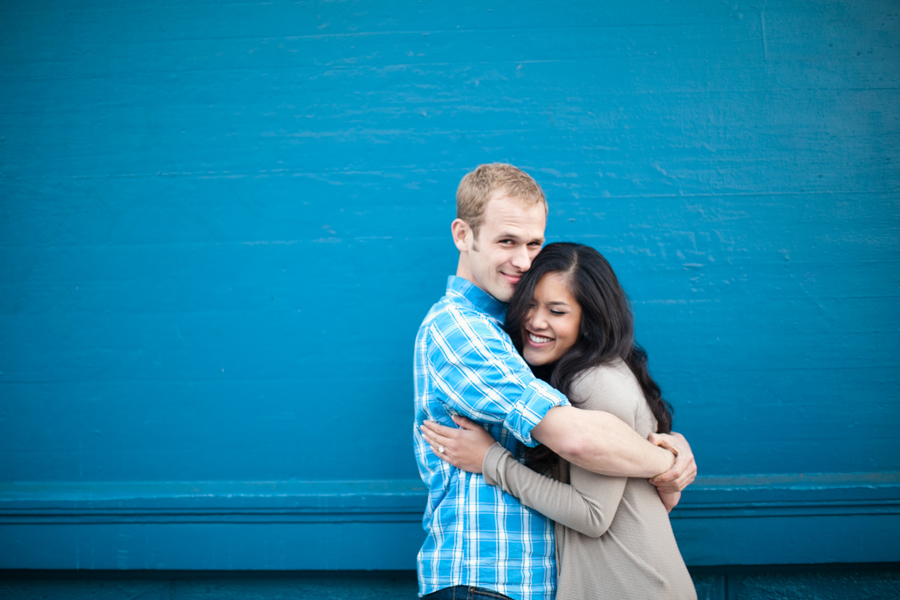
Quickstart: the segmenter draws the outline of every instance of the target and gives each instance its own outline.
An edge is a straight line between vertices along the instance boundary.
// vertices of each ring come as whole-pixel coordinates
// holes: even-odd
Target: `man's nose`
[[[517,247],[510,261],[514,267],[523,272],[527,271],[530,267],[532,259],[527,246],[523,245]]]

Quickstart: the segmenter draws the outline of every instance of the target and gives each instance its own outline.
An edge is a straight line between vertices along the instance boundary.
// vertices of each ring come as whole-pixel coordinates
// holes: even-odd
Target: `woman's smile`
[[[524,320],[522,336],[525,343],[522,352],[525,359],[530,365],[543,365],[553,363],[563,356],[578,340],[581,321],[582,308],[573,296],[568,279],[564,273],[553,272],[544,276],[535,287],[532,305]]]
[[[529,331],[526,338],[530,344],[536,347],[543,346],[554,340],[549,337],[540,336]]]

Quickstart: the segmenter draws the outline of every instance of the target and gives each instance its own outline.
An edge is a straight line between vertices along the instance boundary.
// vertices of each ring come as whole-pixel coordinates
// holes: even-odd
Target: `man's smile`
[[[509,281],[512,285],[516,285],[518,283],[521,278],[521,274],[515,275],[513,275],[501,272],[501,275]]]

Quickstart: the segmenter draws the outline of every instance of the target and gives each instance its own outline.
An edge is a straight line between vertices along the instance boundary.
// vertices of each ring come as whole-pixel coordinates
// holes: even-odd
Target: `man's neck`
[[[471,280],[471,270],[469,266],[468,258],[465,253],[460,252],[459,255],[457,270],[456,274],[458,277],[462,277]]]
[[[476,282],[470,267],[467,256],[461,252],[459,258],[456,276],[465,279],[477,287],[479,287]]]

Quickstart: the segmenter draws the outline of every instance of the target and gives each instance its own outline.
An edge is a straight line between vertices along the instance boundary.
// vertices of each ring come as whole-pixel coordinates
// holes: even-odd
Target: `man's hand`
[[[459,428],[446,427],[432,421],[426,420],[420,430],[432,449],[438,457],[458,468],[471,473],[481,473],[483,460],[488,450],[495,442],[492,436],[479,424],[465,417],[453,415],[452,418]]]
[[[680,434],[674,432],[670,434],[659,434],[651,433],[648,438],[651,443],[669,450],[676,455],[675,464],[669,470],[650,479],[650,483],[656,486],[661,493],[667,493],[680,492],[693,482],[697,473],[697,467],[690,446],[685,438]],[[664,504],[667,499],[663,498]]]

